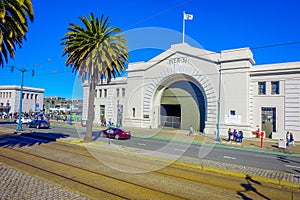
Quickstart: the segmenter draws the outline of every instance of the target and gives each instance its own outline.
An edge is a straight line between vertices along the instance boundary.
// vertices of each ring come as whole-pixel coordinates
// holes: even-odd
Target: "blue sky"
[[[34,87],[45,88],[45,96],[59,96],[69,98],[81,98],[80,83],[77,79],[75,74],[71,72],[71,68],[64,65],[66,57],[62,57],[63,46],[59,45],[70,23],[80,24],[79,17],[88,15],[92,12],[97,16],[105,15],[110,17],[111,25],[118,27],[126,33],[138,33],[137,28],[149,33],[135,38],[135,45],[143,47],[143,41],[147,40],[151,41],[152,36],[146,27],[165,30],[176,33],[178,37],[169,37],[164,34],[156,35],[154,39],[158,42],[165,42],[161,50],[168,48],[170,44],[180,43],[181,39],[183,10],[193,15],[195,19],[186,22],[185,34],[206,49],[217,52],[228,49],[247,47],[253,48],[254,58],[257,64],[297,61],[300,61],[300,43],[291,45],[282,45],[275,47],[254,49],[257,47],[295,42],[300,42],[300,14],[299,10],[300,1],[296,0],[275,1],[271,0],[254,0],[250,1],[242,0],[158,0],[139,1],[129,0],[125,1],[117,0],[113,1],[105,0],[54,0],[48,1],[32,0],[35,13],[35,21],[30,25],[26,40],[21,49],[17,49],[15,60],[10,59],[6,66],[13,65],[19,67],[24,67],[29,70],[34,69],[36,75],[32,77],[30,72],[25,73],[24,85]],[[17,70],[11,73],[8,67],[4,67],[1,72],[0,85],[19,85],[21,81],[21,73]],[[130,50],[130,62],[151,59],[154,55],[154,51],[141,51],[137,52]],[[132,43],[128,40],[130,48]]]

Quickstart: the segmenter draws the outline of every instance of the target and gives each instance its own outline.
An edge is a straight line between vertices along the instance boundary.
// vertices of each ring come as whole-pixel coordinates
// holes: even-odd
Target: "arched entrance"
[[[201,85],[193,78],[187,75],[180,74],[179,74],[168,77],[159,84],[155,93],[153,103],[156,115],[153,117],[157,119],[156,123],[159,127],[172,127],[182,129],[188,129],[192,125],[195,130],[203,131],[205,127],[205,123],[207,116],[207,105],[205,96],[204,91]]]

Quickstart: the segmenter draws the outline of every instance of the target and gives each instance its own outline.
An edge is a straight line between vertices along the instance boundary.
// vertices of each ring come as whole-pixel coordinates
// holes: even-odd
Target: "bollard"
[[[260,148],[262,148],[263,144],[264,132],[260,132],[260,139],[261,137],[260,144]]]

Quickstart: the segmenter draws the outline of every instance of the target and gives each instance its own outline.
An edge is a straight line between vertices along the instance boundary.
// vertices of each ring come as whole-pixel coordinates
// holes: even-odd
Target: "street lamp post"
[[[21,86],[20,91],[20,106],[19,110],[18,123],[16,130],[16,131],[20,131],[24,130],[22,128],[21,116],[22,112],[23,94],[23,88],[24,76],[24,72],[28,71],[24,68],[19,69],[17,68],[18,70],[22,72]]]
[[[221,69],[221,61],[219,61],[219,89],[218,93],[219,91],[218,96],[218,108],[217,123],[217,136],[216,141],[219,142],[221,141],[220,136],[220,109],[221,105],[220,107],[221,99],[221,76],[222,78]]]
[[[116,123],[116,128],[120,127],[119,126],[118,122],[119,120],[119,100],[117,100],[117,110]]]
[[[70,105],[70,120],[69,124],[72,125],[72,102]]]

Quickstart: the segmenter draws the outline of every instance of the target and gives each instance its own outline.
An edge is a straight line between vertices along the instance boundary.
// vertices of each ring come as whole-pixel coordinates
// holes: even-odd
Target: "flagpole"
[[[183,28],[182,39],[182,43],[184,43],[184,38],[185,40],[184,36],[185,38],[185,11],[183,11]]]

